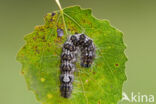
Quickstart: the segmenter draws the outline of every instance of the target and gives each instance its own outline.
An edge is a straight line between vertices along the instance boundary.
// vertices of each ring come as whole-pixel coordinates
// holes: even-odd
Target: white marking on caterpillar
[[[81,56],[80,61],[81,59],[81,66],[87,68],[89,68],[93,62],[93,61],[95,57],[95,45],[93,44],[93,40],[89,38],[89,37],[84,34],[74,34],[76,35],[71,35],[64,44],[63,47],[61,57],[61,63],[60,68],[61,72],[60,79],[61,84],[60,87],[61,96],[65,98],[69,98],[71,95],[73,87],[72,82],[73,84],[74,78],[74,72],[76,68],[75,69],[75,64],[77,60],[78,54],[82,54],[79,56]]]

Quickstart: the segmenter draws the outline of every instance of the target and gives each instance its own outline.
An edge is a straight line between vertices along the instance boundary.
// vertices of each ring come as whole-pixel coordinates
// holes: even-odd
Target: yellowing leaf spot
[[[45,82],[45,78],[41,78],[41,80],[40,78],[41,82]]]
[[[50,99],[54,96],[51,94],[49,94],[47,95],[48,99]]]

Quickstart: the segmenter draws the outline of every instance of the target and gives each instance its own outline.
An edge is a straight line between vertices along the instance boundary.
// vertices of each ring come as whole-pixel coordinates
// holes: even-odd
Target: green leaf
[[[17,55],[17,59],[22,65],[22,72],[25,78],[29,90],[33,91],[39,101],[43,104],[116,104],[122,97],[122,90],[123,84],[126,79],[125,70],[125,63],[127,59],[124,53],[125,48],[126,48],[123,42],[123,34],[118,30],[111,26],[107,20],[99,20],[93,16],[90,9],[82,9],[78,6],[75,6],[63,9],[63,17],[59,11],[55,11],[54,13],[48,13],[45,17],[45,24],[41,26],[36,26],[33,32],[25,36],[26,43]],[[60,63],[60,58],[62,45],[70,34],[74,34],[75,32],[80,33],[84,32],[88,36],[93,39],[96,46],[96,58],[91,68],[84,68],[80,67],[79,62],[77,62],[77,70],[74,75],[75,76],[74,87],[71,98],[67,99],[61,97],[59,89],[60,84],[59,79],[60,71],[59,67]],[[64,30],[64,35],[61,37],[57,37],[57,29],[60,28]],[[64,19],[61,18],[64,17]]]

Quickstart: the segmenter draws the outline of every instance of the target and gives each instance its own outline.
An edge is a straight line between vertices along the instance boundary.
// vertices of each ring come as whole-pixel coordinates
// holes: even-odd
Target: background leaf
[[[44,104],[115,104],[121,99],[122,95],[122,89],[123,83],[126,79],[125,70],[125,63],[127,59],[124,53],[125,48],[126,48],[123,42],[123,34],[118,30],[114,28],[110,25],[108,21],[104,20],[99,20],[91,15],[91,9],[82,9],[78,6],[74,6],[72,7],[66,8],[62,11],[64,11],[64,16],[66,25],[65,29],[64,26],[61,14],[57,11],[52,13],[48,13],[45,17],[45,25],[40,26],[36,26],[34,32],[31,33],[25,36],[26,43],[23,47],[19,52],[17,56],[17,60],[22,64],[22,72],[26,80],[29,90],[34,92],[38,100]],[[91,68],[82,68],[79,66],[79,62],[77,62],[77,70],[75,73],[74,89],[73,90],[72,97],[68,99],[65,99],[60,96],[59,85],[60,85],[59,78],[60,73],[59,69],[60,61],[60,57],[62,45],[66,40],[69,34],[81,33],[84,32],[88,36],[92,38],[96,46],[96,58],[94,63]],[[57,37],[57,29],[61,29],[60,28],[64,30],[64,36],[62,37]],[[68,34],[65,31],[66,28],[68,30]]]

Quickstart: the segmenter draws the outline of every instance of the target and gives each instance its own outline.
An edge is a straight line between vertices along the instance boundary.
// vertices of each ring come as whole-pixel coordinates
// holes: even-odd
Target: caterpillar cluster
[[[76,68],[75,64],[79,55],[80,52],[81,59],[80,57],[81,62],[81,66],[87,68],[89,68],[93,62],[93,61],[95,57],[95,46],[90,38],[84,34],[74,34],[76,35],[71,35],[64,44],[63,47],[61,57],[61,62],[60,69],[61,73],[60,78],[60,84],[61,82],[60,88],[61,96],[65,98],[69,98],[72,92],[73,86],[72,84],[74,80],[74,72]]]

